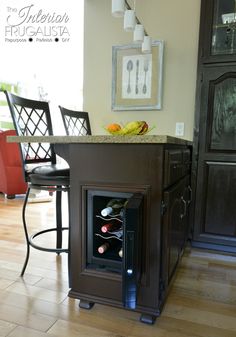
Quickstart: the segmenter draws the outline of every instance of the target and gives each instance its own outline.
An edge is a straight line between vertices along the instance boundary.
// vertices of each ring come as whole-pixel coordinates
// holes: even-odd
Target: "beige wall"
[[[125,111],[115,112],[111,110],[112,56],[112,46],[132,43],[132,33],[123,32],[123,20],[111,17],[111,0],[86,0],[85,4],[84,79],[84,109],[90,113],[91,124],[93,134],[102,134],[106,133],[102,127],[112,122],[124,122],[135,120],[146,120],[150,126],[156,125],[151,134],[162,134],[175,135],[175,122],[185,122],[185,133],[183,138],[192,140],[193,132],[197,61],[198,39],[200,8],[200,0],[136,0],[136,11],[137,15],[150,36],[155,40],[164,40],[163,98],[163,108],[158,111]],[[129,0],[131,7],[134,3]]]

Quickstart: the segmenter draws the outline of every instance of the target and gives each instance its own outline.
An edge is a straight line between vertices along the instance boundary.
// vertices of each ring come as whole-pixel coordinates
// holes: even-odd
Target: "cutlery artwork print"
[[[124,66],[125,76],[126,81],[123,83],[125,84],[124,89],[124,97],[135,98],[140,98],[140,99],[148,97],[150,93],[150,77],[149,73],[151,72],[151,65],[148,58],[143,56],[137,55],[137,57],[131,56],[127,58]]]

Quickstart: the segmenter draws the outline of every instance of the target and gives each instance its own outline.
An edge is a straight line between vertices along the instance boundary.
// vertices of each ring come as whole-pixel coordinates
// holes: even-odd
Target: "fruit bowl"
[[[109,132],[112,135],[143,135],[150,131],[152,128],[150,129],[148,125],[145,121],[135,121],[127,123],[124,127],[122,127],[116,123],[110,124],[105,127],[105,130]]]

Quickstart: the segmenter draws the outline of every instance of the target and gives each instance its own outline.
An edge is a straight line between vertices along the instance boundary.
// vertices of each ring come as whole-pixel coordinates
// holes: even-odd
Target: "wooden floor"
[[[22,199],[7,200],[0,194],[0,336],[19,337],[38,337],[55,336],[72,337],[76,336],[89,337],[194,337],[236,337],[236,257],[193,249],[185,253],[178,271],[176,279],[161,316],[153,326],[140,323],[138,313],[96,304],[90,312],[78,308],[78,301],[67,298],[67,255],[57,256],[53,254],[32,250],[28,266],[24,278],[19,277],[25,255],[25,244],[21,221],[21,215]],[[39,221],[51,223],[53,218],[53,202],[31,204],[29,217],[34,229]]]

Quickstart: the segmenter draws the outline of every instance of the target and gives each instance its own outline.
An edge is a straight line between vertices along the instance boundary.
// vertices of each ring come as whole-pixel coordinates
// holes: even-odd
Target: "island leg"
[[[141,314],[140,319],[141,322],[147,324],[154,324],[156,319],[156,316],[151,315],[147,314]]]
[[[94,302],[90,302],[86,300],[82,300],[82,298],[79,303],[79,307],[87,310],[93,309],[91,308],[93,307],[95,303]]]

